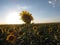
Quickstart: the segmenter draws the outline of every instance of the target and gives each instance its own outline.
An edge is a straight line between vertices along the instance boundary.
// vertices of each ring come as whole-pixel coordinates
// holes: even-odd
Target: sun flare
[[[8,14],[6,18],[6,22],[9,24],[22,24],[24,22],[20,20],[20,18],[19,13],[15,12],[11,12],[9,13]]]

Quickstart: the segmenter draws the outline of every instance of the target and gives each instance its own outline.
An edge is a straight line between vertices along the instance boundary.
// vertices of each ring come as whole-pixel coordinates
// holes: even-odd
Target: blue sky
[[[55,22],[60,22],[60,0],[0,0],[0,24],[5,24],[9,23],[5,21],[8,19],[10,19],[7,17],[11,14],[9,13],[14,13],[18,12],[18,15],[22,10],[26,10],[30,12],[34,18],[34,21],[32,22],[37,23],[42,23]],[[10,20],[9,20],[12,24],[13,19],[12,21]],[[12,19],[14,18],[12,16],[12,18],[10,17]],[[16,21],[15,20],[15,22],[16,22]],[[19,21],[19,23],[20,23],[20,22]]]

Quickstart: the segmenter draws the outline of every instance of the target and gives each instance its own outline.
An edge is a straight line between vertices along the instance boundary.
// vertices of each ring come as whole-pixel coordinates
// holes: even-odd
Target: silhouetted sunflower
[[[16,41],[16,36],[10,34],[10,35],[7,36],[6,40],[9,42],[14,44]]]
[[[30,24],[33,19],[32,14],[31,14],[27,11],[22,11],[20,14],[21,18],[26,24]]]

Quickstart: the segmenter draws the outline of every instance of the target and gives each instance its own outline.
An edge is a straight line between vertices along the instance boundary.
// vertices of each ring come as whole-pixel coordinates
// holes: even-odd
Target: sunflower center
[[[15,37],[11,36],[10,35],[9,40],[13,40],[14,38]]]

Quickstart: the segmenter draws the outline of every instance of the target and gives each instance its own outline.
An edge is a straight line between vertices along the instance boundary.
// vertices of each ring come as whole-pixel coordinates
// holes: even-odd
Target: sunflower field
[[[60,23],[48,23],[46,24],[23,24],[9,25],[0,25],[0,45],[60,45]]]

